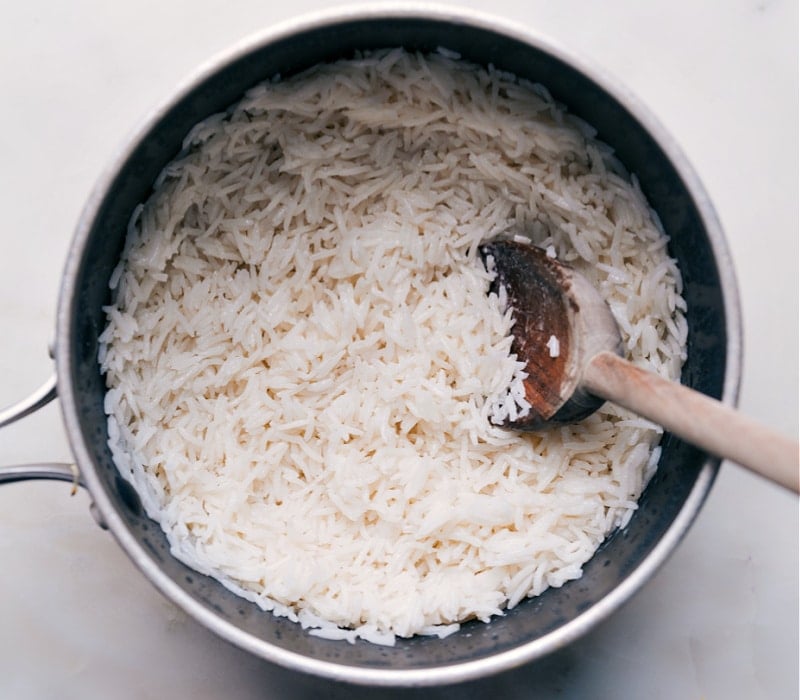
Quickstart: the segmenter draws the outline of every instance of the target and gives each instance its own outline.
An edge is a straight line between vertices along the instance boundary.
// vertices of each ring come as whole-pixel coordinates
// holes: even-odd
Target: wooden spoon
[[[532,407],[526,416],[505,423],[508,427],[521,430],[534,430],[551,424],[580,421],[609,400],[663,426],[679,437],[719,457],[729,459],[797,493],[800,449],[797,443],[753,421],[734,410],[700,393],[635,366],[621,357],[622,343],[618,327],[609,307],[588,280],[571,268],[548,256],[542,249],[514,240],[498,239],[483,245],[480,250],[488,265],[498,273],[494,283],[505,288],[514,319],[512,351],[527,365],[526,398]]]

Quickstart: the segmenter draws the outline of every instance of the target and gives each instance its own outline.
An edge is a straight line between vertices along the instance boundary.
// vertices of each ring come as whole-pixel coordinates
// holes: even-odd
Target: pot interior
[[[305,633],[299,625],[271,616],[173,558],[161,529],[139,509],[135,495],[119,477],[106,444],[106,418],[103,410],[104,382],[97,365],[98,337],[106,322],[101,307],[111,301],[107,283],[122,250],[127,223],[136,204],[146,199],[159,172],[179,152],[181,141],[195,123],[234,104],[248,88],[277,74],[288,76],[320,62],[351,56],[355,50],[401,46],[424,53],[443,46],[474,62],[497,67],[546,86],[556,99],[599,130],[598,138],[613,146],[620,160],[639,177],[643,190],[671,238],[670,250],[682,270],[688,307],[688,357],[681,381],[713,397],[722,397],[730,322],[717,262],[709,231],[691,191],[663,150],[624,105],[570,64],[547,50],[478,23],[454,23],[444,18],[402,17],[351,19],[307,26],[301,32],[253,45],[198,81],[143,131],[89,210],[74,244],[74,280],[65,284],[60,342],[68,344],[68,381],[74,400],[64,407],[80,430],[72,439],[81,443],[92,463],[79,466],[94,473],[89,481],[99,505],[116,511],[135,546],[125,545],[135,560],[147,559],[176,586],[223,623],[224,636],[274,661],[270,647],[349,667],[391,670],[424,669],[473,662],[529,643],[528,659],[568,642],[571,635],[558,636],[566,623],[588,614],[629,576],[654,569],[666,555],[653,550],[668,533],[674,547],[694,513],[711,481],[716,464],[699,451],[666,434],[659,469],[628,526],[608,540],[585,567],[584,577],[522,603],[490,624],[465,623],[460,632],[445,639],[418,637],[401,641],[393,648],[322,640]],[[547,634],[552,641],[542,646],[530,645]]]

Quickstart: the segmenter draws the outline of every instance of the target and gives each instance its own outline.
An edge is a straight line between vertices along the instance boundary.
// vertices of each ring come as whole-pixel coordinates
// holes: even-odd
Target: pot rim
[[[634,571],[604,598],[571,621],[544,636],[506,651],[474,660],[424,669],[383,669],[335,664],[286,650],[258,639],[219,617],[180,588],[131,534],[103,487],[82,434],[76,407],[76,390],[69,373],[74,360],[71,345],[67,340],[72,319],[78,311],[75,304],[76,282],[86,242],[102,202],[108,194],[117,173],[157,122],[180,100],[223,67],[268,44],[326,26],[353,21],[421,18],[445,23],[470,25],[530,45],[556,58],[589,78],[627,109],[660,146],[680,176],[692,196],[703,221],[718,268],[725,309],[727,339],[722,402],[734,406],[738,399],[742,362],[741,308],[733,263],[722,229],[709,197],[685,155],[648,108],[628,89],[587,59],[537,31],[481,11],[426,3],[397,1],[391,3],[357,4],[306,14],[269,27],[243,39],[199,66],[173,93],[147,115],[117,151],[93,189],[79,218],[64,268],[57,311],[55,356],[61,409],[71,447],[97,509],[118,543],[159,591],[197,621],[226,640],[266,660],[297,671],[357,684],[383,686],[426,686],[460,682],[501,672],[531,661],[570,644],[622,605],[656,572],[680,542],[702,506],[715,477],[720,460],[708,456],[685,503],[660,540]]]

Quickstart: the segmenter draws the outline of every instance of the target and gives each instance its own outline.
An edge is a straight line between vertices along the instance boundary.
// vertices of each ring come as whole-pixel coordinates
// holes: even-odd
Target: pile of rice
[[[520,365],[510,353],[512,314],[488,289],[492,278],[476,252],[481,241],[509,231],[522,232],[586,274],[608,301],[621,327],[628,357],[668,378],[678,378],[687,334],[679,272],[666,250],[667,239],[639,189],[587,125],[565,113],[542,87],[461,61],[448,51],[422,56],[391,49],[321,66],[286,81],[275,79],[254,89],[234,108],[197,125],[131,221],[125,252],[110,282],[114,293],[98,359],[106,377],[109,444],[120,472],[135,485],[149,516],[161,524],[176,557],[275,614],[288,616],[324,637],[392,644],[396,635],[451,634],[466,619],[488,620],[523,599],[581,576],[582,566],[611,531],[627,522],[658,459],[658,428],[609,405],[581,424],[523,435],[494,426],[490,418],[526,409],[507,389],[520,379]]]

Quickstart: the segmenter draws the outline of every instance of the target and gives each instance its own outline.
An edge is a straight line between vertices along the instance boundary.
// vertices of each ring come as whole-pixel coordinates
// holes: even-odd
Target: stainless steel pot
[[[539,658],[571,642],[614,611],[644,584],[675,548],[697,514],[715,477],[719,462],[666,434],[659,468],[628,527],[610,537],[587,565],[583,577],[526,602],[489,624],[470,622],[452,637],[401,639],[395,648],[327,641],[308,635],[298,625],[266,613],[174,559],[159,527],[145,516],[132,489],[118,475],[106,443],[106,421],[103,409],[104,384],[97,365],[97,339],[105,323],[101,307],[109,301],[108,279],[121,254],[127,224],[134,206],[146,197],[159,171],[178,153],[182,139],[196,122],[233,104],[250,87],[278,73],[287,76],[319,62],[349,56],[354,50],[398,46],[426,52],[444,46],[479,64],[489,64],[544,85],[573,112],[595,126],[639,181],[671,237],[670,251],[682,269],[688,306],[689,346],[682,382],[731,404],[735,402],[741,370],[740,314],[735,280],[725,240],[706,193],[676,145],[635,97],[568,51],[527,30],[473,12],[382,4],[374,8],[349,9],[310,17],[269,30],[237,46],[200,70],[170,101],[154,111],[97,184],[79,221],[64,270],[57,316],[56,376],[32,396],[0,413],[0,425],[16,420],[54,398],[57,392],[78,470],[69,465],[33,465],[0,468],[0,483],[30,478],[56,478],[79,481],[91,492],[93,514],[103,527],[107,527],[138,567],[165,596],[218,635],[260,657],[295,670],[363,684],[390,685],[443,684],[491,674]]]

